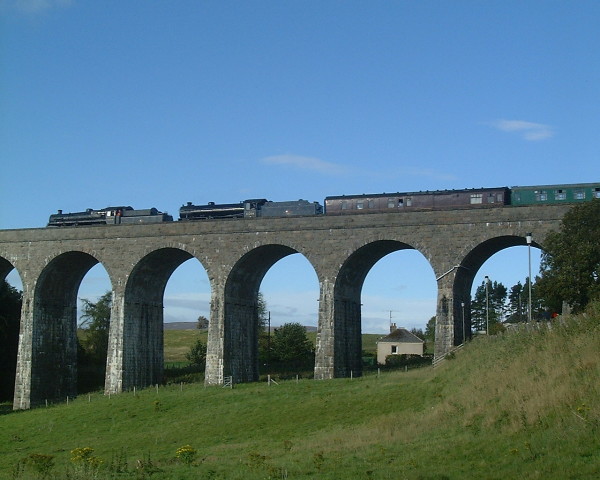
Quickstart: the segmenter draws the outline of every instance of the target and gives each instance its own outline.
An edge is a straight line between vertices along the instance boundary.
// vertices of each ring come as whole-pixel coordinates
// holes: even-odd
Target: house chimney
[[[392,333],[397,329],[396,324],[397,323],[391,323],[390,326],[390,333]]]

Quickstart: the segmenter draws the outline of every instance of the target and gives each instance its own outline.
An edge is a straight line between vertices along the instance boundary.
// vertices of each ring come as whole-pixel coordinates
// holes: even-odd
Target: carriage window
[[[543,190],[541,191],[535,191],[535,200],[538,201],[545,201],[548,199],[547,192]]]
[[[593,193],[593,197],[596,198],[600,198],[600,187],[595,187]]]
[[[564,190],[560,189],[559,190],[555,190],[555,199],[558,200],[566,200],[566,193]]]
[[[360,210],[360,209],[364,209],[364,202],[362,201],[360,201],[356,203],[356,208]]]
[[[497,201],[501,203],[504,201],[504,197],[503,193],[498,193],[497,196]]]
[[[348,203],[346,201],[342,201],[341,204],[341,209],[344,210],[348,209]]]
[[[396,206],[396,200],[393,198],[388,198],[388,208],[395,208]]]
[[[371,209],[375,208],[375,201],[373,200],[369,200],[368,203],[368,208]]]
[[[482,204],[483,202],[483,195],[481,194],[471,194],[470,197],[470,203],[473,204]]]
[[[403,207],[404,205],[404,199],[399,199],[398,201],[398,205],[399,207]]]
[[[495,197],[493,193],[489,193],[491,194],[488,194],[488,203],[495,203]]]
[[[582,189],[574,189],[573,195],[575,200],[584,200],[585,198],[585,191]]]
[[[412,204],[412,199],[411,197],[407,197],[406,200],[406,206],[411,206]]]

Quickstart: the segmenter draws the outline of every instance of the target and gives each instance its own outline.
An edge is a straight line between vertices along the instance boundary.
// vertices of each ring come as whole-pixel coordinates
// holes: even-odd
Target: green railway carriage
[[[511,204],[515,206],[522,205],[547,204],[576,203],[590,200],[593,198],[600,198],[600,183],[587,183],[583,184],[557,185],[527,186],[519,186],[511,187]]]

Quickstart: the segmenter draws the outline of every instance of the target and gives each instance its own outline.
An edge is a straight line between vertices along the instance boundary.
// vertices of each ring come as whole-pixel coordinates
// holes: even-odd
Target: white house
[[[404,354],[411,355],[418,355],[422,356],[424,352],[424,341],[406,329],[404,328],[396,328],[396,324],[391,324],[390,329],[390,334],[380,339],[377,343],[377,362],[380,364],[385,364],[387,355],[400,355]]]

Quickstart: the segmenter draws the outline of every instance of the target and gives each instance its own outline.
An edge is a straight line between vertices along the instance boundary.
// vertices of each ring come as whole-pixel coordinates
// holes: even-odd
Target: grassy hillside
[[[109,397],[97,395],[77,399],[69,404],[0,416],[0,478],[44,478],[41,472],[48,463],[48,478],[257,479],[513,479],[591,479],[600,477],[600,306],[595,311],[552,329],[478,339],[439,367],[332,381],[289,381],[268,387],[265,383],[237,385],[232,389],[196,385],[172,386]],[[89,446],[93,451],[71,451]]]

